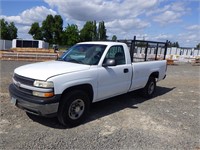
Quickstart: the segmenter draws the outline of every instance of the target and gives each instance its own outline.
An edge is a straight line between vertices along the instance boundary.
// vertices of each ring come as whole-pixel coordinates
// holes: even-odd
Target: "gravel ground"
[[[200,150],[200,132],[199,128],[200,124],[200,67],[189,64],[181,64],[174,66],[168,66],[167,74],[167,78],[157,84],[157,91],[155,97],[149,100],[142,98],[134,93],[131,93],[120,96],[101,102],[93,104],[91,110],[89,118],[80,126],[73,128],[63,128],[58,122],[56,118],[46,118],[29,115],[11,104],[8,92],[8,85],[10,84],[13,71],[16,67],[33,62],[0,61],[1,69],[1,91],[0,96],[1,100],[0,139],[0,149],[82,149],[135,149],[160,150],[173,149]]]

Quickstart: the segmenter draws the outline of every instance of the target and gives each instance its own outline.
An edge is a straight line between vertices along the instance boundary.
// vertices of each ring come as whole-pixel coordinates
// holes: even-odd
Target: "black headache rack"
[[[161,60],[165,60],[167,51],[168,41],[164,42],[151,41],[141,40],[136,40],[136,36],[135,35],[133,40],[118,40],[116,41],[126,43],[130,50],[131,60],[131,62],[139,62],[150,61]]]

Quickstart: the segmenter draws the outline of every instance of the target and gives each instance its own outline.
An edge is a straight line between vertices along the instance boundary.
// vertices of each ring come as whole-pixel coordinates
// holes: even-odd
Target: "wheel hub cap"
[[[74,120],[79,118],[83,114],[85,107],[84,101],[80,99],[76,99],[78,100],[73,101],[71,104],[69,108],[69,112],[68,113],[70,118]]]
[[[78,105],[75,109],[75,112],[78,113],[81,109]]]

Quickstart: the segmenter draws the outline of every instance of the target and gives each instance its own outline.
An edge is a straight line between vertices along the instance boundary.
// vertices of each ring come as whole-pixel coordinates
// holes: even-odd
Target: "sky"
[[[179,42],[180,47],[195,47],[200,41],[200,0],[83,0],[13,0],[0,0],[0,19],[4,18],[8,22],[14,22],[16,27],[18,28],[18,38],[28,39],[32,39],[32,36],[28,34],[30,28],[32,23],[37,22],[41,24],[48,14],[57,15],[61,15],[64,22],[63,29],[69,24],[74,24],[78,25],[80,31],[87,20],[90,21],[96,20],[97,22],[104,21],[109,39],[111,39],[113,35],[116,35],[118,39],[133,39],[134,35],[138,39],[142,39],[156,41],[164,41],[168,40],[172,42]]]

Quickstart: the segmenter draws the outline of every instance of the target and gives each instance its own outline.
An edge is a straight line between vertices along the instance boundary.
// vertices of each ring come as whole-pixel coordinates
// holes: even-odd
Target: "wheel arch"
[[[91,103],[93,101],[94,93],[93,88],[91,84],[82,84],[80,85],[76,85],[68,88],[64,90],[61,97],[66,93],[76,90],[80,90],[86,93],[87,94],[88,94],[90,101]]]
[[[152,72],[149,77],[150,79],[150,77],[157,78],[158,80],[159,76],[159,72],[157,71],[153,72]]]

